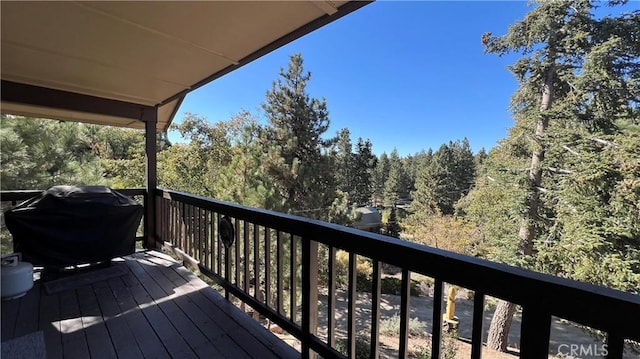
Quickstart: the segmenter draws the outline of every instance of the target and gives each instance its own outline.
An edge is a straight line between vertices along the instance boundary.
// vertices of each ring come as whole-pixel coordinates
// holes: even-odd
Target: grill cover
[[[49,266],[67,266],[106,261],[112,258],[134,253],[136,232],[143,214],[143,206],[125,195],[104,186],[55,186],[5,212],[5,224],[13,237],[14,251],[22,253],[23,259],[36,265]]]

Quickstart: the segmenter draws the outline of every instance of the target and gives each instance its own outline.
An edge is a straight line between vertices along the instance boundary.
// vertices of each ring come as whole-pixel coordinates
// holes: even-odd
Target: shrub
[[[348,280],[349,260],[349,253],[345,251],[339,250],[336,254],[336,282],[341,285],[346,285]],[[371,261],[365,257],[357,256],[356,270],[357,276],[357,282],[368,283],[370,284],[370,280],[373,269],[372,266]],[[358,288],[362,288],[361,284],[357,284]]]
[[[393,277],[385,277],[381,279],[381,293],[386,294],[399,295],[401,291],[401,279]],[[421,291],[419,287],[419,282],[411,279],[410,288],[410,296],[417,296],[421,295]]]
[[[411,358],[418,359],[431,359],[431,355],[430,348],[427,346],[419,346],[415,348],[414,349],[414,350],[409,353],[409,357]]]
[[[400,319],[399,315],[395,314],[393,316],[386,319],[380,321],[379,330],[380,334],[391,336],[395,335],[399,335],[400,331]],[[409,323],[409,335],[414,336],[420,336],[424,335],[426,327],[424,323],[417,318],[410,318]]]
[[[368,359],[370,356],[370,340],[365,336],[356,336],[356,354],[355,359]],[[335,349],[345,355],[347,355],[348,349],[348,340],[345,338],[341,338],[336,341],[336,345]]]
[[[440,357],[446,359],[455,359],[457,354],[458,349],[457,344],[457,334],[454,333],[450,335],[448,334],[444,334],[441,348]],[[426,346],[418,346],[408,354],[410,358],[421,359],[430,359],[431,355],[430,348],[431,342]]]

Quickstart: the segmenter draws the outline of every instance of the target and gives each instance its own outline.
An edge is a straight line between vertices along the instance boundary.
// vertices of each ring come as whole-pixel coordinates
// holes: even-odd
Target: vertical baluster
[[[399,354],[399,358],[407,358],[408,350],[408,327],[409,321],[410,289],[410,272],[406,269],[402,269],[401,293],[400,314],[400,331]]]
[[[264,260],[265,264],[264,266],[265,270],[264,272],[265,288],[265,303],[268,307],[272,308],[271,297],[271,247],[271,237],[270,228],[265,227],[264,244],[265,252],[265,256]]]
[[[175,202],[171,200],[169,200],[169,215],[170,219],[169,234],[169,241],[170,243],[175,245],[175,230],[176,226],[175,213]]]
[[[440,358],[442,331],[442,303],[443,287],[443,283],[441,279],[435,278],[434,289],[432,323],[432,341],[431,358]]]
[[[623,358],[624,344],[624,338],[617,333],[611,331],[607,333],[606,350],[607,351],[606,358],[615,359]],[[604,348],[598,352],[604,354]]]
[[[223,274],[222,266],[223,260],[223,253],[222,253],[224,245],[223,244],[220,240],[220,220],[221,218],[220,213],[216,212],[215,217],[216,215],[215,223],[216,221],[216,234],[215,239],[217,251],[217,262],[218,274],[221,275]],[[226,260],[225,258],[225,262],[226,264]],[[225,271],[226,273],[226,268]]]
[[[191,208],[191,245],[191,249],[190,253],[191,257],[197,261],[198,257],[197,251],[198,253],[198,224],[197,220],[198,214],[198,207],[192,205]]]
[[[231,247],[225,245],[224,248],[225,256],[224,254],[225,260],[225,279],[227,283],[231,283]],[[228,302],[230,298],[230,294],[228,290],[225,290],[225,297]],[[238,229],[236,226],[235,230],[237,233]],[[237,226],[237,222],[236,220],[236,224]]]
[[[241,237],[240,220],[236,218],[235,221],[235,235],[236,237],[234,242],[235,252],[235,260],[234,264],[235,272],[235,285],[239,288],[241,288],[241,266],[240,253]],[[244,227],[245,222],[243,222]]]
[[[185,212],[185,207],[184,202],[178,202],[180,207],[179,211],[178,220],[181,222],[178,222],[180,226],[178,229],[178,239],[177,243],[179,248],[183,250],[185,250],[184,241],[185,223],[184,223],[186,215]]]
[[[523,308],[520,338],[521,354],[521,358],[539,358],[548,356],[550,334],[551,316],[549,312],[546,308],[536,306],[536,307],[530,305]]]
[[[277,311],[279,314],[283,314],[283,287],[282,282],[283,260],[284,262],[283,253],[283,249],[282,236],[280,231],[277,231],[276,235],[277,255],[276,283],[276,287],[277,295],[276,294],[277,301],[276,305],[277,307]]]
[[[297,282],[296,278],[297,266],[297,256],[296,241],[295,237],[292,233],[290,236],[290,253],[291,251],[290,260],[290,318],[292,322],[296,323],[296,302],[297,292],[296,288]]]
[[[481,357],[482,339],[483,327],[484,297],[484,293],[475,290],[474,297],[473,315],[472,324],[472,332],[471,355],[471,359],[478,359]]]
[[[350,358],[355,358],[356,352],[355,353],[356,335],[356,306],[357,294],[356,290],[357,282],[357,266],[356,255],[353,253],[349,253],[348,288],[348,314],[347,333],[348,351],[347,356]]]
[[[157,231],[156,229],[157,240],[160,240],[161,244],[163,242],[165,237],[164,234],[164,226],[166,221],[164,215],[164,199],[161,197],[157,197],[157,203],[156,207],[157,215],[156,223]]]
[[[245,221],[243,226],[244,234],[244,242],[243,246],[244,254],[244,260],[242,261],[243,265],[244,273],[243,284],[244,292],[248,294],[250,285],[249,286],[250,276],[250,255],[249,234],[250,236],[249,226],[250,224]]]
[[[194,208],[190,205],[186,205],[186,214],[185,221],[186,225],[185,230],[185,247],[183,248],[187,254],[191,255],[192,231],[192,208]]]
[[[196,207],[190,204],[188,207],[188,211],[189,215],[188,220],[188,233],[187,242],[188,248],[187,254],[191,256],[192,258],[197,259],[197,257],[195,254],[195,249],[197,246],[196,239],[197,241],[196,230]]]
[[[197,234],[198,232],[197,258],[200,264],[204,264],[204,225],[203,212],[204,212],[202,208],[198,206],[197,209],[198,219],[197,223],[198,225],[198,229]]]
[[[193,205],[192,206],[192,222],[191,220],[192,226],[192,241],[191,254],[192,258],[198,260],[198,251],[199,239],[198,216],[198,212],[199,208]]]
[[[215,212],[209,210],[210,226],[210,236],[209,243],[210,247],[209,254],[209,268],[212,272],[216,273],[216,269],[217,259],[216,257],[217,239],[216,225],[217,227]]]
[[[301,247],[302,261],[301,265],[302,267],[302,318],[301,322],[302,326],[302,358],[308,359],[315,358],[310,351],[310,345],[311,337],[317,333],[318,305],[318,243],[307,239],[302,239]]]
[[[177,225],[178,221],[176,216],[177,208],[176,209],[177,203],[171,199],[170,204],[170,213],[171,219],[170,238],[171,236],[170,242],[171,244],[176,245],[177,241]]]
[[[180,249],[188,253],[188,244],[189,222],[188,224],[189,219],[189,215],[188,213],[189,209],[189,205],[188,205],[183,202],[182,201],[183,208],[184,210],[182,214],[182,229],[181,244]]]
[[[372,299],[371,308],[372,312],[371,316],[370,359],[376,359],[379,357],[379,334],[380,312],[381,284],[382,263],[379,261],[374,259],[372,262],[373,266],[372,279]]]
[[[156,236],[157,236],[156,240],[160,240],[160,242],[163,242],[165,237],[164,236],[164,200],[159,195],[156,199]],[[136,235],[137,237],[137,232]]]
[[[336,250],[333,246],[329,246],[328,255],[328,282],[328,307],[327,311],[328,325],[328,342],[331,347],[335,347],[335,340],[336,342],[335,334],[336,318],[335,320],[336,296],[336,264],[335,260],[336,254]]]
[[[254,266],[254,298],[260,301],[260,286],[261,288],[260,281],[260,260],[259,251],[260,247],[259,228],[258,224],[254,224],[253,229],[254,229],[253,238],[253,246],[254,254],[253,252]]]
[[[204,229],[205,233],[204,238],[204,267],[210,270],[213,270],[210,266],[210,239],[211,233],[210,229],[211,227],[211,223],[209,219],[210,217],[210,211],[205,209],[204,214]]]
[[[195,258],[198,258],[198,262],[202,263],[204,262],[204,258],[202,255],[204,251],[203,236],[204,238],[204,229],[202,217],[202,208],[198,207],[198,246],[197,248],[198,252],[198,256]]]
[[[169,202],[166,198],[165,200],[162,196],[162,211],[163,215],[162,222],[162,241],[168,241],[169,233],[168,229],[169,227],[170,222],[169,213]]]

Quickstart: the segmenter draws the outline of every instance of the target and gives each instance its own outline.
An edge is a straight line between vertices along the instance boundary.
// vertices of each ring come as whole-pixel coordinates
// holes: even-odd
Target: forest
[[[593,16],[594,1],[542,1],[502,36],[486,33],[480,38],[488,55],[518,54],[520,58],[509,68],[520,84],[511,101],[513,124],[508,133],[494,148],[473,153],[468,138],[456,139],[412,155],[400,156],[397,151],[375,155],[371,140],[353,137],[348,128],[330,134],[329,103],[306,92],[312,73],[304,68],[302,54],[293,54],[286,68],[282,68],[262,104],[264,119],[245,111],[225,121],[212,123],[200,115],[188,113],[171,127],[181,135],[181,140],[171,144],[165,132],[158,139],[158,180],[161,187],[347,225],[354,221],[352,208],[376,205],[383,213],[382,232],[394,237],[478,257],[639,294],[640,272],[640,22],[640,11],[598,19]],[[144,134],[139,131],[2,114],[0,130],[1,190],[44,189],[56,184],[103,184],[115,188],[144,187]],[[490,332],[497,338],[502,337],[516,306],[500,301]],[[507,345],[495,339],[496,349]]]

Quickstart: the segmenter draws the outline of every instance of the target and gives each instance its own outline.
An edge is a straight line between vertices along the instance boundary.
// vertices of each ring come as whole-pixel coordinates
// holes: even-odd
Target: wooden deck
[[[92,284],[79,289],[69,290],[49,295],[39,279],[35,282],[34,288],[21,298],[2,302],[1,335],[3,344],[8,340],[43,331],[47,358],[196,358],[299,358],[300,354],[226,300],[187,269],[159,252],[141,252],[113,261],[113,265],[126,269],[125,275]]]

